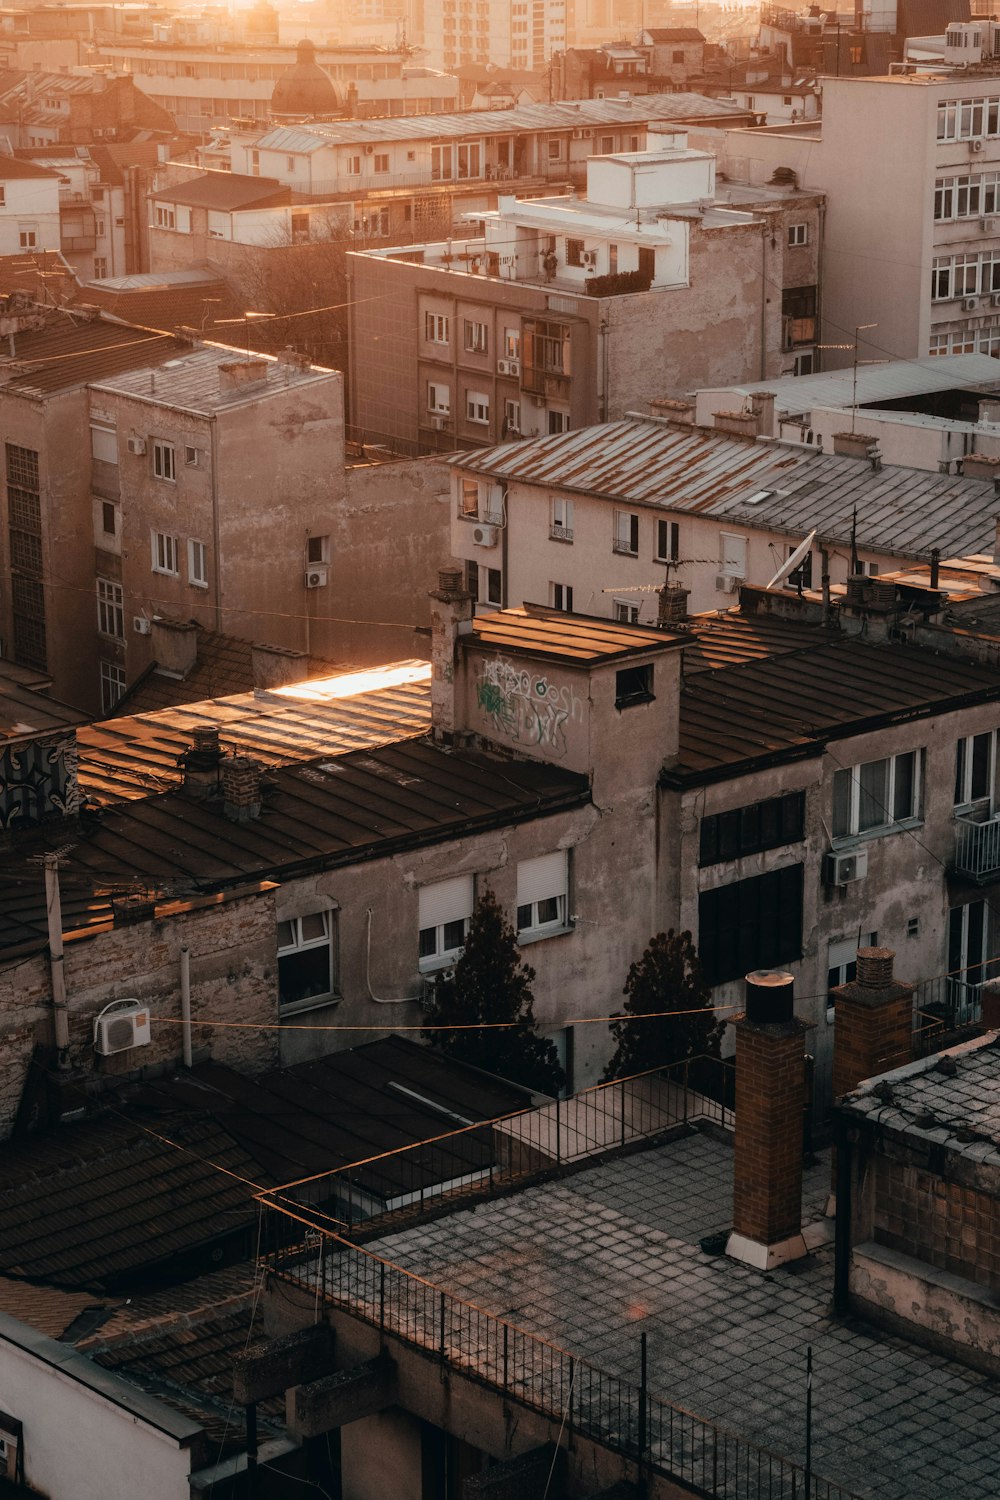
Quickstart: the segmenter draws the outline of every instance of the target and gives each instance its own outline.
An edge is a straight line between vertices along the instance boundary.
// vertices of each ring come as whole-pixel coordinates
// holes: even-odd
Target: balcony
[[[1000,879],[1000,814],[990,815],[985,811],[955,815],[956,842],[953,868],[956,873],[978,884],[986,884]]]
[[[572,543],[574,538],[573,528],[571,526],[559,525],[552,523],[549,530],[550,539],[557,540],[563,542]]]
[[[953,1034],[977,1023],[981,1016],[981,988],[986,981],[1000,977],[1000,963],[996,960],[989,960],[950,973],[937,976],[917,986],[914,999],[915,1037],[927,1037],[934,1045],[917,1048],[919,1055],[948,1045],[958,1038]]]

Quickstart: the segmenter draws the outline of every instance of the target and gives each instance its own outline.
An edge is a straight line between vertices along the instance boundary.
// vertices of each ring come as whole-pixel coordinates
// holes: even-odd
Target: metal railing
[[[983,820],[967,815],[957,814],[955,818],[955,870],[977,881],[985,880],[1000,874],[1000,815]]]
[[[567,1434],[578,1433],[664,1477],[677,1479],[714,1500],[856,1500],[846,1489],[805,1471],[800,1465],[650,1392],[647,1386],[609,1373],[546,1340],[446,1292],[389,1261],[328,1232],[321,1232],[320,1242],[267,1253],[271,1273],[380,1330],[381,1336],[393,1335],[453,1371],[474,1379],[563,1425]]]
[[[933,1022],[939,1023],[938,1032],[945,1032],[973,1024],[981,1018],[981,986],[988,980],[1000,977],[1000,959],[991,959],[951,973],[937,976],[919,985],[914,993],[915,1031],[931,1031]]]
[[[665,1068],[595,1085],[573,1096],[448,1131],[431,1140],[417,1142],[269,1190],[260,1197],[265,1206],[291,1215],[318,1209],[317,1222],[350,1232],[382,1230],[400,1219],[408,1221],[445,1206],[462,1207],[472,1196],[489,1196],[556,1173],[568,1165],[650,1137],[677,1126],[708,1121],[727,1128],[732,1126],[736,1071],[732,1062],[697,1056]]]

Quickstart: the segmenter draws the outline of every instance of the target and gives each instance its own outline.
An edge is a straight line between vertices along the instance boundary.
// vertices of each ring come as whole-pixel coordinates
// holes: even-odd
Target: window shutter
[[[523,906],[553,897],[565,895],[567,888],[567,851],[557,851],[534,859],[520,862],[517,868],[517,906]]]
[[[472,915],[474,900],[472,875],[464,875],[419,888],[419,926],[421,930],[464,919]]]

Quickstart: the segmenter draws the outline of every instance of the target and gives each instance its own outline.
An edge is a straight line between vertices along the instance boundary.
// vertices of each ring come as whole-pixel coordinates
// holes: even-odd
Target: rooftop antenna
[[[857,549],[857,508],[855,503],[852,514],[851,537],[851,573],[856,576],[860,571],[860,567]]]
[[[890,363],[887,359],[858,359],[860,332],[878,328],[877,322],[864,325],[856,325],[853,343],[821,344],[816,346],[818,350],[853,350],[852,374],[851,434],[854,435],[856,430],[858,365],[878,365]]]

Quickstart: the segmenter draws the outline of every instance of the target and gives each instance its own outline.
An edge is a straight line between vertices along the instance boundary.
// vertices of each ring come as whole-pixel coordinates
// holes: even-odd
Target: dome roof
[[[342,100],[332,79],[315,61],[315,47],[312,41],[304,39],[297,44],[297,62],[278,78],[271,99],[271,111],[273,115],[292,115],[297,116],[326,115],[341,112]]]

